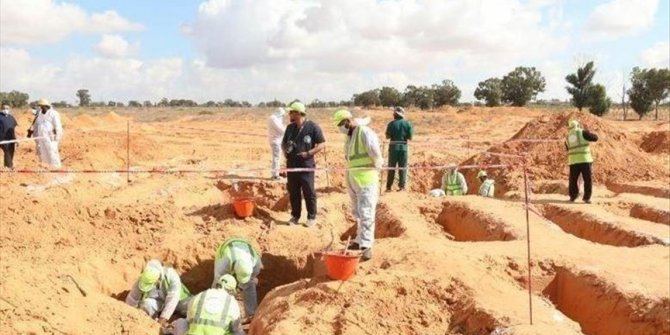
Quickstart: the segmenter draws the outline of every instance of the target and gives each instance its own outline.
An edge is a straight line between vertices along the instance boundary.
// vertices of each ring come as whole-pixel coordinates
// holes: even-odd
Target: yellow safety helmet
[[[228,291],[235,291],[235,290],[237,286],[237,282],[235,278],[231,275],[230,274],[226,274],[222,276],[221,276],[217,282],[220,287]]]
[[[295,101],[291,103],[284,109],[289,113],[290,113],[294,111],[298,112],[303,115],[306,115],[306,108],[304,104],[298,101]]]
[[[138,287],[140,291],[146,293],[152,290],[156,285],[160,278],[162,270],[162,266],[160,264],[157,260],[150,260],[147,264],[142,272],[138,281]]]
[[[482,170],[478,172],[477,177],[478,178],[487,177],[487,175],[486,171]]]
[[[568,122],[568,125],[570,129],[574,128],[578,128],[580,125],[579,121],[573,119]]]
[[[353,117],[351,112],[345,109],[341,109],[336,111],[333,115],[333,116],[332,120],[335,127],[338,127],[342,121],[349,119]]]

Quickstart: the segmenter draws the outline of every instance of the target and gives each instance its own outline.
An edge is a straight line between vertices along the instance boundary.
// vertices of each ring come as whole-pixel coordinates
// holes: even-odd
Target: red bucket
[[[326,267],[328,277],[335,280],[346,280],[353,276],[356,271],[360,258],[360,253],[353,251],[345,253],[341,251],[330,251],[323,253],[323,257]]]
[[[244,197],[242,198],[236,198],[233,203],[234,210],[236,215],[242,218],[245,218],[253,215],[253,212],[255,208],[255,203],[254,198],[248,197]]]

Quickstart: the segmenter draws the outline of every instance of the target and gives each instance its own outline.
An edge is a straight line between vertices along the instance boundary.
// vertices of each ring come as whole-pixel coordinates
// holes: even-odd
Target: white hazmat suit
[[[46,113],[39,111],[37,115],[37,119],[32,127],[34,137],[43,137],[36,140],[36,149],[38,157],[41,163],[46,164],[54,168],[61,168],[61,162],[59,152],[59,144],[63,136],[63,129],[59,113],[51,107]]]
[[[283,118],[286,113],[283,108],[279,108],[268,118],[268,139],[272,153],[272,178],[279,178],[279,172],[281,152],[281,145],[284,134],[285,126],[283,122]]]

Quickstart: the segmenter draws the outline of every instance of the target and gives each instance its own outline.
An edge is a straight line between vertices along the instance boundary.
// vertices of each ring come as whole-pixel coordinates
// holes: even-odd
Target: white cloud
[[[128,43],[124,38],[118,35],[103,35],[100,42],[96,46],[96,50],[101,56],[111,58],[119,58],[129,56],[135,54],[139,49],[139,42],[132,44]]]
[[[597,6],[591,14],[586,24],[586,33],[590,38],[603,39],[612,39],[637,33],[649,28],[653,23],[658,7],[658,0],[613,0]]]
[[[132,22],[122,17],[116,11],[106,11],[102,13],[87,13],[77,5],[49,0],[23,0],[19,1],[0,1],[0,44],[4,45],[11,44],[34,44],[53,43],[62,40],[74,32],[87,33],[108,33],[126,31],[135,31],[143,29],[141,24]]]
[[[454,1],[428,0],[419,3],[413,0],[381,1],[371,0],[314,1],[266,0],[244,2],[210,0],[200,5],[197,21],[181,29],[193,39],[195,47],[205,54],[208,65],[223,68],[240,68],[277,63],[324,72],[360,72],[431,71],[436,65],[474,58],[485,60],[502,55],[510,61],[551,53],[563,47],[566,42],[543,28],[541,8],[549,2],[527,5],[515,0]]]
[[[639,58],[643,64],[647,67],[666,68],[670,68],[670,42],[666,41],[656,43],[654,46],[641,52]]]
[[[18,90],[29,93],[33,97],[46,97],[52,100],[74,101],[76,89],[85,88],[90,90],[94,100],[108,100],[125,101],[133,99],[140,100],[148,98],[155,100],[163,96],[181,96],[182,83],[178,80],[182,75],[183,61],[179,58],[164,58],[147,61],[130,58],[110,58],[73,56],[65,64],[55,64],[31,56],[26,50],[1,47],[0,52],[0,74],[0,91]]]

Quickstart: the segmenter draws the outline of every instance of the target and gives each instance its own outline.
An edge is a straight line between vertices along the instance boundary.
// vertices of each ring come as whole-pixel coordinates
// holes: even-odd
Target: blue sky
[[[94,98],[126,101],[131,99],[190,98],[200,101],[234,99],[254,101],[300,98],[308,101],[315,98],[330,100],[348,99],[352,93],[383,86],[394,86],[402,91],[407,84],[428,85],[447,79],[453,80],[463,91],[462,101],[474,101],[472,94],[479,81],[504,75],[518,65],[536,66],[547,78],[547,91],[538,97],[566,99],[564,77],[586,60],[595,60],[599,71],[596,80],[606,85],[612,98],[619,101],[621,86],[632,67],[668,67],[670,55],[670,0],[527,0],[397,0],[391,1],[357,0],[326,1],[312,0],[210,0],[206,1],[92,0],[70,1],[44,0],[3,0],[0,9],[0,89],[4,91],[16,89],[55,100],[74,101],[73,92],[82,87],[89,88]]]

